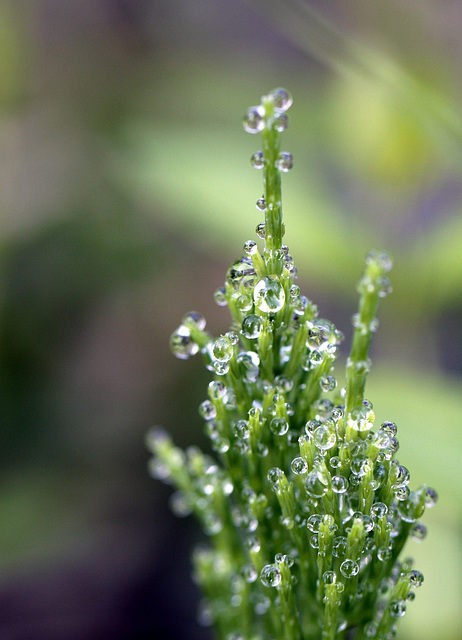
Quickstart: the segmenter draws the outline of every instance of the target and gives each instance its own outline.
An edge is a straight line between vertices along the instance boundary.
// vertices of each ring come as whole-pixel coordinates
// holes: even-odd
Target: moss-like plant
[[[392,290],[387,274],[393,264],[387,253],[373,251],[367,256],[364,275],[358,283],[359,311],[353,318],[354,336],[346,367],[345,387],[340,389],[332,371],[343,335],[330,321],[319,318],[316,306],[299,292],[294,261],[283,241],[281,174],[292,169],[292,154],[280,151],[280,134],[287,126],[287,111],[293,101],[287,91],[276,88],[245,113],[244,130],[262,136],[262,150],[253,154],[251,164],[264,172],[264,194],[255,205],[266,217],[255,231],[264,244],[262,253],[253,239],[244,243],[243,254],[228,270],[224,286],[214,293],[217,305],[228,306],[232,319],[229,331],[214,339],[205,331],[206,321],[200,313],[190,311],[170,339],[174,355],[183,360],[200,352],[213,377],[199,410],[215,455],[211,457],[193,446],[185,452],[174,446],[166,432],[154,428],[148,436],[148,445],[154,456],[149,467],[153,475],[175,486],[171,505],[177,515],[196,515],[210,541],[193,554],[196,579],[205,596],[200,609],[201,620],[212,625],[219,640],[333,640],[374,638],[384,640],[395,637],[397,624],[424,578],[408,561],[399,559],[407,538],[424,539],[426,528],[418,519],[436,500],[436,491],[425,486],[409,490],[410,471],[397,460],[398,443],[396,423],[388,421],[375,428],[372,403],[364,397],[366,378],[370,368],[369,345],[377,324],[378,301]]]

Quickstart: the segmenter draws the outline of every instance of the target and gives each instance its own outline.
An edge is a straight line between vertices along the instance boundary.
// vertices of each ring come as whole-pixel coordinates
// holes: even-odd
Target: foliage
[[[378,323],[376,316],[379,301],[392,290],[387,274],[393,264],[387,253],[373,250],[367,256],[364,274],[358,284],[359,308],[353,319],[354,336],[346,368],[345,386],[340,390],[332,370],[343,335],[330,321],[319,318],[316,306],[304,296],[296,284],[296,267],[283,238],[281,175],[292,168],[292,154],[280,151],[280,135],[287,126],[287,111],[293,101],[287,91],[276,88],[245,113],[244,127],[250,134],[262,133],[263,149],[252,154],[251,164],[264,172],[264,193],[255,206],[266,215],[255,231],[265,245],[261,254],[255,241],[245,242],[242,256],[229,267],[224,286],[215,292],[216,303],[231,310],[231,330],[215,339],[207,333],[205,319],[199,312],[188,312],[171,338],[172,353],[184,360],[200,352],[214,377],[208,388],[208,398],[198,407],[216,458],[204,454],[194,446],[184,452],[173,445],[167,433],[155,428],[148,436],[148,445],[154,455],[150,467],[153,475],[175,486],[171,506],[178,515],[193,513],[200,521],[211,544],[194,552],[195,576],[205,596],[201,609],[201,621],[213,624],[220,640],[271,638],[275,640],[391,638],[396,635],[396,624],[423,581],[422,573],[412,568],[412,561],[399,559],[407,538],[424,539],[426,528],[418,519],[437,501],[436,491],[424,485],[411,492],[409,471],[395,458],[399,447],[396,423],[386,420],[374,431],[375,414],[371,402],[364,397],[366,379],[370,368],[369,347]]]

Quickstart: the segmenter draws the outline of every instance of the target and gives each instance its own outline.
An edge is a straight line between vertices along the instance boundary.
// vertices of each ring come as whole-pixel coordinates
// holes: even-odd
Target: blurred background
[[[0,636],[5,640],[208,639],[211,631],[196,624],[197,592],[190,578],[189,550],[201,536],[192,520],[176,520],[168,510],[169,489],[148,478],[144,434],[153,423],[162,423],[180,445],[205,444],[196,406],[205,398],[209,376],[199,361],[178,362],[169,352],[168,338],[188,309],[205,313],[211,333],[227,330],[227,311],[214,305],[212,292],[223,283],[226,270],[260,221],[254,203],[261,194],[261,175],[250,167],[249,158],[261,143],[242,131],[241,115],[276,85],[290,89],[295,99],[282,145],[295,156],[294,170],[283,178],[286,241],[298,266],[300,288],[346,335],[347,352],[364,256],[370,248],[387,249],[394,255],[393,294],[382,303],[368,392],[379,420],[393,419],[399,426],[400,461],[410,469],[413,487],[424,481],[440,493],[439,505],[424,517],[430,533],[423,544],[409,543],[408,552],[425,575],[425,581],[401,626],[401,639],[461,638],[462,602],[462,429],[462,43],[462,4],[457,0],[420,1],[338,0],[194,0],[1,0],[0,5],[0,403],[1,415],[0,532]]]

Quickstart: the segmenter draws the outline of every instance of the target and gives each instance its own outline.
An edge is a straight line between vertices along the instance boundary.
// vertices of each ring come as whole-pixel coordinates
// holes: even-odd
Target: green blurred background
[[[399,425],[400,461],[410,468],[413,486],[423,481],[439,490],[439,505],[424,518],[430,532],[423,544],[409,543],[408,551],[426,579],[401,627],[401,639],[462,638],[462,478],[461,474],[462,308],[462,4],[456,0],[313,0],[309,1],[181,0],[3,0],[0,4],[0,187],[1,227],[0,311],[0,406],[2,418],[0,493],[0,636],[9,640],[176,639],[207,639],[211,634],[195,622],[198,595],[190,580],[189,550],[200,535],[193,522],[174,520],[167,508],[169,490],[147,478],[144,434],[153,422],[161,422],[181,445],[204,442],[197,406],[204,397],[208,376],[199,361],[177,362],[168,351],[168,337],[186,311],[195,309],[205,313],[211,331],[217,334],[227,329],[227,313],[213,304],[213,290],[222,284],[227,267],[260,221],[253,203],[261,194],[261,175],[250,167],[249,158],[260,142],[242,131],[241,114],[274,86],[288,87],[295,98],[283,146],[294,154],[295,167],[283,180],[286,240],[298,266],[301,290],[346,334],[348,346],[364,254],[372,247],[388,249],[394,256],[393,295],[383,301],[368,392],[379,420],[392,419]]]

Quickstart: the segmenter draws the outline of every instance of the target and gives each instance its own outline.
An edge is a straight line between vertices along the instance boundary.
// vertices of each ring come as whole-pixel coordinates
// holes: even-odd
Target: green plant
[[[232,320],[230,330],[214,340],[205,330],[205,318],[197,312],[188,313],[170,339],[173,353],[183,360],[201,351],[207,368],[215,375],[199,408],[215,457],[208,456],[193,446],[185,452],[174,446],[166,432],[155,428],[148,436],[152,474],[175,486],[171,507],[179,515],[195,513],[211,543],[193,553],[195,576],[205,596],[200,617],[214,626],[218,638],[225,640],[321,640],[375,638],[383,640],[396,636],[396,624],[424,578],[409,559],[398,559],[408,537],[421,541],[426,531],[419,518],[436,500],[436,491],[425,486],[409,491],[409,472],[395,457],[399,446],[394,422],[385,422],[375,431],[373,405],[363,397],[370,364],[368,353],[372,335],[378,325],[376,316],[379,300],[392,290],[387,275],[392,263],[387,253],[374,251],[367,256],[365,271],[357,287],[360,295],[359,312],[353,317],[354,333],[346,368],[344,388],[340,389],[332,372],[337,350],[344,337],[330,321],[318,318],[316,306],[299,292],[294,262],[283,242],[281,175],[292,167],[292,155],[280,150],[280,133],[287,127],[287,110],[293,101],[287,91],[276,88],[245,113],[244,127],[249,133],[262,133],[263,149],[252,156],[252,165],[264,171],[264,194],[257,202],[257,208],[265,213],[265,222],[257,225],[257,236],[265,242],[262,254],[253,240],[246,241],[243,254],[228,270],[224,287],[215,292],[215,302],[230,309]]]

